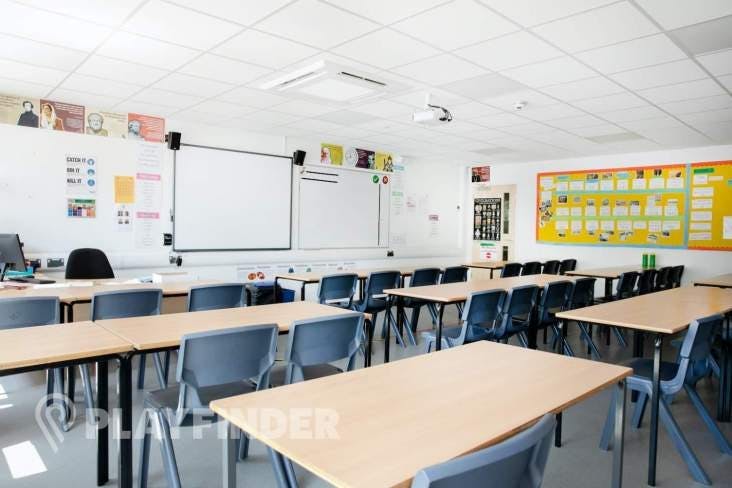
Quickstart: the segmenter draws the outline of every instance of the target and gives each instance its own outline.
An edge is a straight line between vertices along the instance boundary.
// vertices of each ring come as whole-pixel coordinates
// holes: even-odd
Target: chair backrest
[[[555,312],[565,310],[568,306],[572,291],[573,286],[572,282],[568,280],[547,283],[544,287],[539,304],[539,323],[541,324],[549,321],[552,318],[550,314]]]
[[[303,380],[302,367],[325,364],[344,359],[348,360],[347,370],[352,370],[355,366],[355,359],[360,346],[363,335],[363,314],[355,312],[326,317],[296,321],[290,327],[288,338],[288,347],[284,358],[288,362],[285,384]]]
[[[181,390],[179,409],[206,406],[201,404],[197,389],[206,387],[229,384],[253,378],[257,380],[257,389],[267,388],[269,384],[269,373],[275,361],[278,330],[277,324],[247,326],[183,335],[181,342],[176,377],[179,383],[185,386]]]
[[[684,270],[684,265],[673,266],[670,272],[669,284],[671,288],[681,287],[681,280]]]
[[[324,304],[334,301],[347,302],[347,307],[351,306],[356,290],[358,282],[358,275],[353,273],[343,273],[323,276],[320,281],[318,292],[318,299],[319,303]]]
[[[566,259],[561,261],[560,266],[560,274],[564,275],[567,271],[572,271],[576,270],[577,260],[572,258],[570,259]]]
[[[67,258],[65,273],[65,279],[103,279],[114,278],[114,272],[105,253],[99,249],[89,248],[80,248],[72,251]]]
[[[669,283],[670,275],[671,275],[672,267],[663,267],[658,270],[658,272],[656,276],[655,289],[660,290],[666,289],[671,287]]]
[[[638,281],[639,273],[634,271],[630,271],[621,274],[618,281],[616,292],[616,299],[622,299],[627,298],[632,296],[637,282]]]
[[[415,476],[412,482],[412,488],[463,488],[467,487],[498,488],[514,487],[519,488],[540,488],[544,472],[548,459],[555,423],[554,415],[547,414],[531,427],[493,446],[420,470]]]
[[[233,284],[223,284],[201,285],[191,287],[188,295],[187,308],[188,312],[242,307],[246,305],[245,288],[244,284],[231,283]]]
[[[495,326],[496,322],[501,316],[507,293],[502,289],[489,290],[474,292],[469,295],[461,318],[463,322],[461,333],[459,337],[458,343],[463,344],[468,333],[468,329],[472,327],[481,327],[487,329],[491,329]]]
[[[500,277],[502,278],[511,277],[515,277],[520,275],[522,267],[521,263],[506,263],[501,271]]]
[[[549,260],[544,263],[542,271],[543,274],[555,274],[553,275],[559,274],[560,266],[560,262],[557,260]]]
[[[678,359],[679,366],[675,377],[671,380],[661,383],[666,393],[672,393],[678,391],[682,388],[690,366],[695,362],[700,361],[704,361],[709,358],[712,346],[715,336],[722,328],[724,317],[718,314],[698,319],[692,322],[688,328],[680,349]]]
[[[647,294],[652,292],[655,290],[655,286],[656,276],[658,272],[654,269],[645,269],[639,276],[637,286],[639,295]]]
[[[468,268],[464,266],[455,266],[453,267],[447,267],[442,274],[440,281],[441,284],[454,283],[459,282],[463,282],[467,281]]]
[[[596,279],[589,277],[583,277],[575,280],[571,291],[568,305],[568,309],[572,310],[573,309],[581,308],[592,305],[594,301],[594,295]]]
[[[535,285],[525,285],[515,287],[508,291],[507,297],[503,309],[503,315],[500,328],[496,335],[500,337],[506,333],[506,329],[511,325],[513,317],[520,316],[525,316],[527,322],[535,306],[540,288]]]
[[[526,275],[530,275],[539,274],[541,270],[541,263],[537,261],[529,262],[524,263],[521,272],[522,276]]]
[[[160,313],[162,297],[162,289],[139,289],[135,290],[121,290],[95,293],[92,297],[91,308],[91,320],[95,321],[98,320],[157,315]]]
[[[438,268],[422,268],[414,270],[409,282],[409,287],[418,286],[425,286],[438,284],[440,279],[441,270]]]
[[[364,299],[367,307],[374,304],[375,297],[382,295],[385,289],[392,289],[400,287],[401,273],[398,271],[380,271],[370,273],[367,279],[364,293],[365,293]]]
[[[0,298],[0,329],[10,329],[24,327],[48,325],[60,323],[60,306],[58,297],[18,297],[16,298]]]

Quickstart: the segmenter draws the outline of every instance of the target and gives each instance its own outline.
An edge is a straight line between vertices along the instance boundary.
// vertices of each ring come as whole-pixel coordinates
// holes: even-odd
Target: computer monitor
[[[20,241],[18,234],[0,234],[0,262],[5,263],[8,268],[18,271],[25,271],[26,269],[24,256]]]

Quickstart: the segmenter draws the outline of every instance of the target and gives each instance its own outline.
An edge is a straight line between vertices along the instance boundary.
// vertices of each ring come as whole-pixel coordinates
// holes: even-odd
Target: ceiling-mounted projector
[[[430,124],[434,125],[447,123],[453,120],[452,115],[449,110],[443,107],[431,104],[430,101],[430,93],[426,94],[425,108],[414,112],[412,118],[413,122],[424,124]]]

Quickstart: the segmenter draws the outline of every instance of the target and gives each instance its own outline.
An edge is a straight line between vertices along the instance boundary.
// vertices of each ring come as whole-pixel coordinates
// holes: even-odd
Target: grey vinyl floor
[[[95,487],[96,440],[86,432],[82,412],[76,426],[64,435],[55,452],[35,418],[36,407],[44,392],[41,375],[35,375],[35,386],[16,386],[20,382],[28,383],[29,378],[0,378],[0,426],[0,488],[57,487]],[[551,451],[543,485],[548,488],[588,488],[609,486],[612,454],[598,449],[597,445],[610,398],[609,392],[605,391],[570,409],[564,415],[563,447]],[[184,487],[215,487],[221,484],[221,443],[217,440],[215,429],[203,429],[195,433],[184,428],[174,445]],[[688,440],[716,487],[732,487],[732,456],[720,453],[687,397],[682,392],[674,402],[672,410]],[[648,415],[641,430],[626,429],[624,484],[629,487],[645,486],[648,451]],[[662,427],[659,436],[659,454],[657,486],[667,488],[698,486],[692,479]],[[252,444],[249,458],[238,465],[239,486],[258,487],[276,486],[266,449],[256,439]],[[596,340],[606,362],[619,362],[630,358],[630,348],[621,349],[613,338],[609,347],[604,340]],[[153,442],[149,487],[166,487],[157,443]],[[716,382],[703,379],[698,388],[710,411],[715,412]],[[298,480],[301,487],[325,487],[329,485],[310,473],[297,467]],[[423,353],[423,344],[403,349],[392,345],[393,360]],[[110,447],[111,460],[109,485],[114,486],[116,474],[116,445]],[[33,463],[34,456],[16,456],[18,444],[38,453],[38,459]],[[383,342],[376,341],[373,364],[381,363],[383,355]],[[142,392],[134,391],[135,423],[142,405]],[[116,384],[115,371],[110,367],[110,403],[117,401],[113,389]],[[576,352],[583,351],[573,327],[569,339]],[[147,369],[147,388],[156,388],[156,382],[152,368]],[[453,306],[445,312],[446,323],[455,323],[457,319]],[[428,314],[422,313],[420,329],[430,329],[431,323]],[[399,463],[399,458],[372,461],[375,468],[382,463]],[[732,440],[732,424],[722,424],[722,431]],[[42,472],[14,478],[13,474],[35,471]],[[134,449],[136,467],[139,446],[136,442]],[[673,350],[669,348],[665,358],[673,358]],[[78,406],[81,412],[81,392],[79,387]],[[415,381],[429,381],[429,378],[415,378]],[[456,408],[453,414],[458,416],[460,409]]]

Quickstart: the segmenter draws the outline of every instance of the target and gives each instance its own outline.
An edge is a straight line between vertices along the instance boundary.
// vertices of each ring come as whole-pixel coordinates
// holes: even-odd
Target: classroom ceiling
[[[509,162],[732,143],[732,1],[728,0],[479,0],[138,0],[116,1],[80,0],[0,0],[0,93],[47,98],[113,110],[145,113],[210,125],[389,150],[408,156],[465,162]],[[354,105],[319,103],[260,88],[262,81],[322,59],[402,85],[402,91]],[[425,92],[432,93],[432,102],[447,107],[454,115],[453,123],[428,127],[411,123],[411,114],[423,105]],[[513,109],[516,101],[528,102],[522,111]]]

